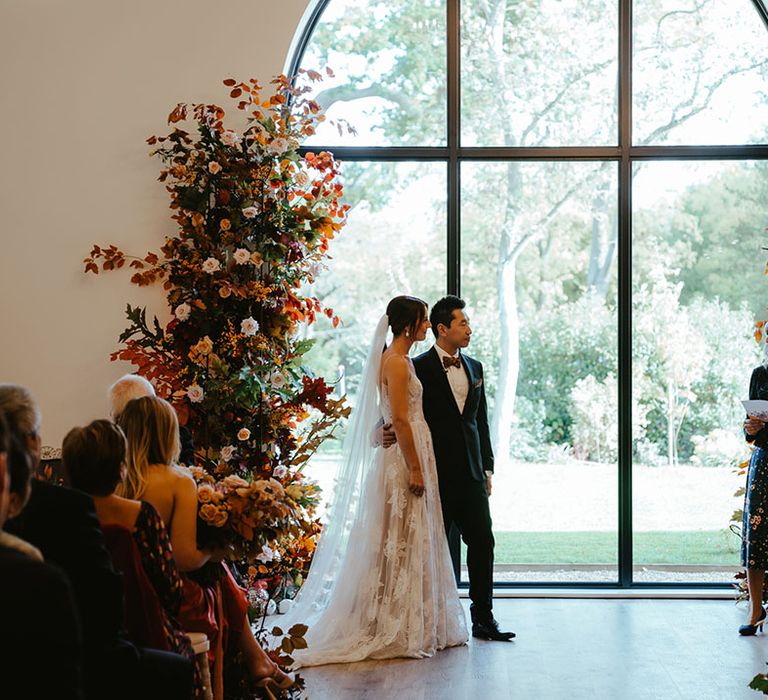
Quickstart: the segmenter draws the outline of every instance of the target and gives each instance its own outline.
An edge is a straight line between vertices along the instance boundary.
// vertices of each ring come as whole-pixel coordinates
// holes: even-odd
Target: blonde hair
[[[121,413],[118,423],[125,434],[127,442],[126,464],[127,468],[126,476],[118,491],[119,495],[134,499],[140,498],[145,490],[149,466],[157,464],[170,465],[177,461],[180,453],[179,425],[175,410],[167,401],[155,396],[148,396],[129,401]]]

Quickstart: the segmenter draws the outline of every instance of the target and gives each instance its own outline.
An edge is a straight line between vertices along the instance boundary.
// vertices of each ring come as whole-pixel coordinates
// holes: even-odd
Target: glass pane
[[[328,381],[336,383],[335,396],[347,394],[353,406],[359,380],[375,327],[390,298],[400,294],[413,294],[431,303],[445,294],[447,270],[446,229],[446,166],[439,163],[392,163],[346,162],[343,169],[345,181],[345,202],[351,206],[347,225],[331,243],[329,268],[319,274],[312,291],[323,303],[330,305],[343,321],[335,330],[327,319],[321,319],[305,330],[317,342],[306,356],[307,364]],[[329,495],[338,462],[341,440],[326,441],[307,469],[308,474],[319,481],[325,497]],[[432,345],[429,339],[413,347],[413,356]]]
[[[519,3],[489,3],[478,0],[466,0],[461,3],[462,146],[552,146],[615,145],[617,141],[617,2],[613,0]]]
[[[731,0],[727,2],[701,2],[697,0],[642,0],[634,3],[633,90],[634,143],[640,145],[678,144],[704,145],[766,142],[768,119],[768,32],[751,0]]]
[[[314,97],[326,110],[328,120],[306,144],[362,146],[445,145],[446,123],[446,15],[445,0],[330,0],[308,42],[301,67],[323,72],[328,65],[335,74],[316,84]],[[331,121],[346,119],[357,131],[357,136],[339,132]]]
[[[484,378],[492,417],[496,464],[491,505],[496,541],[496,581],[617,581],[617,316],[616,305],[617,171],[615,163],[470,163],[462,166],[462,295],[469,304],[473,331],[469,353],[484,363]]]
[[[742,509],[743,496],[734,494],[746,481],[735,467],[750,455],[740,430],[744,412],[739,400],[747,398],[751,370],[762,361],[760,350],[752,337],[755,318],[765,319],[765,300],[768,284],[764,275],[765,222],[768,218],[768,162],[661,162],[636,165],[633,182],[633,492],[635,581],[730,581],[739,562],[739,536],[729,530],[733,512]]]

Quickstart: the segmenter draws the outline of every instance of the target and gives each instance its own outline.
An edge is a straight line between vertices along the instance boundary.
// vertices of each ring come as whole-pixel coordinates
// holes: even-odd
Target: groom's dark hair
[[[466,305],[465,301],[454,295],[447,295],[436,302],[432,307],[430,314],[430,322],[432,331],[436,338],[440,336],[437,328],[438,324],[442,324],[447,327],[450,327],[453,317],[453,311],[459,309],[464,309]]]

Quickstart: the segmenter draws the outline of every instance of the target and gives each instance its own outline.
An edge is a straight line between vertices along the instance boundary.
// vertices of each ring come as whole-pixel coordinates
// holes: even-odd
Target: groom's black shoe
[[[511,641],[516,635],[512,632],[504,632],[499,629],[497,621],[492,618],[490,620],[482,622],[478,621],[473,622],[472,627],[472,636],[476,638],[495,641]]]

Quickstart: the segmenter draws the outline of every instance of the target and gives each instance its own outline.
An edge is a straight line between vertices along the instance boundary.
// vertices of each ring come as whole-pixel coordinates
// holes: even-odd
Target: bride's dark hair
[[[418,325],[426,319],[427,315],[427,303],[416,297],[403,295],[393,298],[387,305],[386,312],[391,330],[394,336],[398,336],[407,330],[411,334],[415,334]]]

